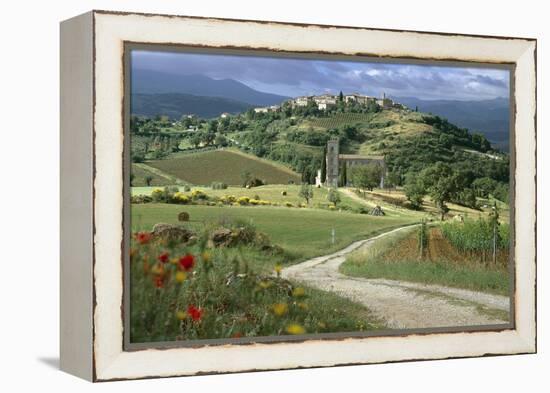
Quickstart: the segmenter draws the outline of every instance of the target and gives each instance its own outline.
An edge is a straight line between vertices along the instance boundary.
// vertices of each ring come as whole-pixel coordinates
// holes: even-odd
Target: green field
[[[341,212],[329,212],[325,210],[307,209],[297,209],[282,207],[239,207],[235,206],[215,207],[199,205],[188,206],[165,204],[139,204],[132,206],[132,231],[150,230],[154,224],[161,222],[176,224],[178,212],[185,211],[190,214],[190,226],[199,229],[206,223],[218,221],[223,218],[244,219],[250,221],[258,230],[267,234],[273,243],[284,248],[289,255],[289,260],[296,261],[319,255],[327,254],[342,248],[356,240],[363,239],[386,230],[414,222],[414,218],[406,217],[377,217]],[[332,241],[332,232],[333,228],[335,233],[334,244]]]
[[[215,181],[233,185],[242,185],[241,173],[248,171],[251,175],[260,179],[268,184],[288,184],[289,182],[300,183],[301,179],[300,175],[285,167],[253,156],[231,150],[215,150],[202,153],[193,153],[173,158],[148,162],[147,164],[191,184],[202,185],[208,185]]]

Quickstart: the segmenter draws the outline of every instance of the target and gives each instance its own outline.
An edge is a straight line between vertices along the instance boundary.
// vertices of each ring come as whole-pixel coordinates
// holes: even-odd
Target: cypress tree
[[[342,185],[344,188],[347,184],[347,166],[345,162],[344,162],[342,170]]]
[[[326,180],[326,169],[327,171],[326,162],[326,158],[327,152],[326,145],[323,150],[323,154],[321,170],[321,183],[323,183],[324,184]]]

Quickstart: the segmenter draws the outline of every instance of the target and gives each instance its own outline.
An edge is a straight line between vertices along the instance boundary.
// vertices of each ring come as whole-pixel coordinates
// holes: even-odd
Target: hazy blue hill
[[[249,104],[242,102],[225,98],[197,96],[188,94],[133,94],[131,101],[131,113],[134,115],[141,115],[149,117],[153,117],[157,115],[165,115],[178,120],[185,114],[194,114],[200,117],[206,118],[217,117],[223,112],[234,113],[239,113],[245,111],[251,107]]]
[[[132,93],[147,94],[158,94],[173,93],[186,94],[198,96],[220,97],[242,102],[255,106],[262,106],[278,104],[287,99],[288,97],[257,91],[239,82],[232,79],[223,79],[217,80],[201,75],[179,75],[147,70],[133,70],[132,75]]]
[[[483,134],[496,146],[507,151],[509,148],[509,100],[505,98],[498,98],[489,100],[471,101],[445,100],[423,100],[413,97],[396,97],[395,100],[404,104],[414,110],[417,105],[419,111],[430,113],[446,118],[451,122],[461,127],[466,128],[473,132],[479,132]]]

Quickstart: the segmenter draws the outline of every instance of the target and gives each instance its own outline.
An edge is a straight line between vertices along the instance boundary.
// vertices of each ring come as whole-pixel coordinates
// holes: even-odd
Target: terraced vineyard
[[[329,117],[320,117],[309,121],[309,124],[313,127],[323,128],[327,129],[336,128],[347,125],[352,125],[358,123],[364,122],[368,122],[372,115],[373,114],[357,113],[338,113],[332,115]]]

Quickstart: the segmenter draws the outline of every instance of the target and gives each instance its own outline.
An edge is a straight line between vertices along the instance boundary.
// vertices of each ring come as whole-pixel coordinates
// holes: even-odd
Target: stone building
[[[380,188],[384,188],[384,183],[387,170],[383,156],[369,156],[350,154],[339,154],[339,139],[332,139],[327,142],[326,167],[326,178],[325,185],[329,187],[338,187],[340,172],[341,169],[345,164],[348,175],[350,174],[352,168],[356,166],[374,164],[382,166],[382,175],[380,181]],[[351,185],[349,177],[348,177],[346,185]]]

